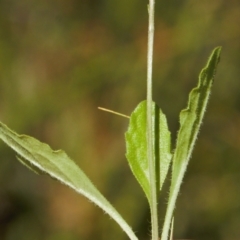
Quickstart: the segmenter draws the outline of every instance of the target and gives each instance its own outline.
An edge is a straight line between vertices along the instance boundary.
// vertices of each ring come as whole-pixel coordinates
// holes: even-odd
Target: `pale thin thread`
[[[98,109],[104,111],[117,115],[127,118],[130,118],[130,116],[117,112],[112,110],[100,107],[98,107]]]

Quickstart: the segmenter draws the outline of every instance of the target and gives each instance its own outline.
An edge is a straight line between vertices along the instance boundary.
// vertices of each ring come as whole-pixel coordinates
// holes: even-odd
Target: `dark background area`
[[[127,220],[141,240],[149,240],[150,230],[150,223],[149,211],[146,199],[140,187],[132,175],[125,157],[124,134],[129,120],[97,110],[98,105],[129,115],[138,103],[145,98],[146,86],[147,14],[147,1],[135,0],[112,1],[108,0],[41,0],[0,0],[0,120],[16,131],[33,136],[50,144],[53,149],[64,149]],[[196,85],[199,73],[213,48],[217,46],[223,46],[222,55],[206,116],[178,199],[175,216],[175,238],[238,240],[240,236],[240,65],[240,2],[236,0],[204,0],[200,1],[186,0],[156,1],[156,16],[154,62],[154,99],[167,115],[173,139],[175,139],[178,126],[178,114],[186,105],[189,91]],[[127,238],[114,221],[87,200],[59,183],[47,177],[35,175],[16,161],[15,154],[1,142],[0,147],[0,240],[80,240],[107,239],[126,240]],[[160,197],[159,209],[163,209],[168,199],[166,194]]]

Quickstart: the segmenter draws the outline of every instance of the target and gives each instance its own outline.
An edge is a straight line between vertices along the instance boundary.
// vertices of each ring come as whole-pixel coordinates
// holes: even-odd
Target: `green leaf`
[[[146,128],[146,101],[144,101],[139,104],[131,114],[129,126],[127,132],[125,133],[126,143],[126,156],[132,171],[139,183],[142,187],[149,201],[150,201],[150,190],[149,169],[149,165],[147,159],[147,151]],[[155,111],[153,105],[153,118],[155,122]]]
[[[19,162],[25,166],[30,170],[34,172],[35,174],[40,175],[44,174],[44,172],[37,167],[36,167],[32,164],[31,164],[26,160],[20,156],[17,155],[16,157]]]
[[[66,153],[61,150],[53,151],[48,145],[37,140],[29,136],[23,135],[19,135],[8,128],[7,126],[0,122],[0,138],[20,156],[18,159],[25,165],[34,171],[38,170],[45,173],[49,175],[53,178],[58,180],[89,199],[101,208],[113,218],[121,227],[127,234],[131,240],[137,240],[137,238],[129,226],[121,216],[107,200],[103,196],[96,188],[78,166],[68,157]]]
[[[187,108],[181,111],[180,116],[180,129],[178,133],[176,148],[173,158],[172,182],[171,183],[169,199],[165,220],[161,240],[168,240],[168,234],[178,193],[190,158],[192,153],[193,148],[199,131],[206,108],[214,78],[216,71],[217,66],[220,59],[221,48],[219,47],[214,49],[205,67],[201,72],[199,77],[199,81],[197,87],[192,90],[189,96],[188,104]]]
[[[125,135],[126,141],[126,155],[131,169],[134,175],[146,194],[148,200],[150,203],[150,185],[149,170],[149,166],[147,158],[147,149],[146,126],[146,108],[147,106],[146,101],[142,101],[135,109],[131,115],[128,129]],[[153,101],[152,106],[153,133],[154,137],[153,147],[155,154],[155,162],[156,170],[159,172],[157,181],[159,182],[159,186],[161,190],[161,188],[166,177],[169,167],[171,159],[170,147],[170,133],[168,129],[166,118],[165,116],[155,103]]]
[[[160,120],[159,124],[160,122],[159,130],[160,128],[159,135],[159,140],[160,158],[159,156],[160,162],[160,178],[159,176],[160,182],[160,192],[165,181],[170,165],[172,159],[171,146],[171,134],[168,128],[166,116],[163,114],[161,110],[160,109],[160,114],[159,116]]]

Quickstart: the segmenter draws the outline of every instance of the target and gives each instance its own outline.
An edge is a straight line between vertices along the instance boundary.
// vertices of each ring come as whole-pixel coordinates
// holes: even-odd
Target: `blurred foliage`
[[[106,107],[129,115],[139,101],[145,98],[147,31],[147,1],[127,0],[116,1],[102,0],[61,0],[57,1],[15,0],[0,0],[0,112],[1,120],[20,133],[28,134],[48,143],[55,149],[63,148],[90,177],[100,190],[114,205],[133,227],[141,240],[149,239],[149,211],[146,198],[130,172],[125,157],[124,134],[128,124],[128,120],[96,110],[98,106]],[[170,1],[156,1],[155,49],[154,58],[154,99],[167,115],[171,131],[176,136],[179,112],[186,104],[188,93],[197,82],[197,76],[204,65],[212,48],[219,45],[223,46],[222,56],[204,124],[190,164],[176,209],[175,238],[238,240],[240,235],[240,163],[239,159],[240,151],[240,70],[239,66],[240,58],[240,4],[238,0],[214,0],[210,1],[172,0]],[[7,240],[35,239],[58,240],[127,239],[115,223],[89,202],[53,180],[35,175],[16,162],[13,152],[0,143],[0,239]],[[161,197],[159,207],[163,211],[166,201],[166,196]]]

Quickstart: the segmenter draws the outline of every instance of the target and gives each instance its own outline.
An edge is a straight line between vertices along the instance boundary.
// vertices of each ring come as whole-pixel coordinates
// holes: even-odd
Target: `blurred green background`
[[[64,149],[87,174],[101,191],[127,220],[141,240],[148,240],[150,235],[150,216],[146,198],[129,170],[125,155],[124,135],[129,120],[97,110],[98,106],[109,108],[129,115],[138,103],[145,98],[146,84],[147,17],[147,1],[133,0],[114,1],[110,0],[21,0],[0,0],[0,116],[2,121],[19,133],[29,134],[51,145],[53,149]],[[154,57],[154,99],[167,115],[174,140],[178,127],[178,115],[180,110],[185,107],[190,89],[196,85],[199,72],[204,65],[212,49],[216,46],[223,46],[222,56],[205,120],[178,199],[175,216],[175,238],[238,240],[240,236],[240,62],[240,2],[236,0],[204,0],[200,1],[186,0],[158,0],[156,4],[155,46]],[[0,147],[0,240],[80,240],[106,239],[127,240],[126,236],[109,217],[83,197],[78,195],[59,183],[48,178],[35,175],[17,162],[13,152],[1,142]],[[166,193],[161,196],[159,206],[162,214],[167,200],[167,187]]]

